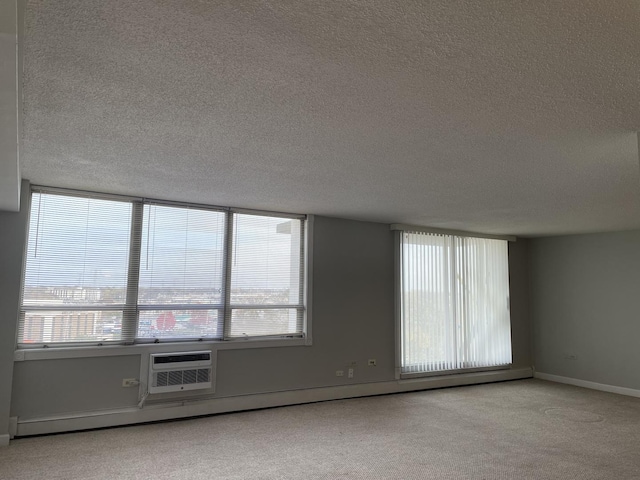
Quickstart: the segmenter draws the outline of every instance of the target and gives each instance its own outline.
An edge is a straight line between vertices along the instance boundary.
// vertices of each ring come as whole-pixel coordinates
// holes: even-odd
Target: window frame
[[[158,311],[191,310],[218,310],[223,318],[220,322],[224,325],[224,313],[226,308],[224,302],[224,295],[221,295],[221,300],[219,304],[154,304],[150,303],[141,304],[139,300],[140,280],[140,272],[137,271],[136,299],[135,326],[133,343],[140,344],[178,342],[226,341],[228,339],[215,337],[203,337],[191,336],[158,338],[154,337],[137,337],[141,311]],[[140,203],[140,218],[142,223],[139,227],[140,245],[139,258],[135,259],[135,263],[138,268],[142,261],[142,243],[144,224],[144,206],[159,206],[219,212],[225,214],[224,223],[226,228],[229,216],[229,210],[222,207],[208,206],[156,200],[143,199]],[[225,268],[224,266],[227,261],[228,249],[226,231],[223,231],[223,247],[222,258],[223,264],[221,273],[223,285],[224,283]],[[132,243],[132,251],[136,247]]]
[[[470,373],[512,369],[513,356],[509,364],[504,365],[433,371],[403,372],[403,357],[402,344],[403,340],[402,285],[402,234],[406,232],[413,233],[422,233],[437,234],[461,237],[469,237],[486,239],[501,240],[508,242],[517,242],[517,237],[509,235],[501,235],[474,233],[465,231],[400,224],[391,224],[390,229],[394,235],[394,277],[395,333],[395,380],[406,380],[414,378],[442,376],[464,373]],[[507,262],[509,261],[507,246]],[[510,331],[510,342],[511,340],[512,331]]]
[[[93,192],[37,185],[31,185],[28,206],[27,231],[23,263],[17,337],[17,357],[23,358],[44,349],[50,352],[59,351],[56,355],[44,355],[43,358],[66,358],[64,351],[74,351],[73,357],[81,351],[109,350],[112,354],[123,349],[176,344],[186,347],[189,343],[200,345],[204,343],[231,348],[261,347],[293,345],[311,345],[311,253],[313,222],[313,215],[277,212],[170,201],[131,196]],[[122,312],[122,337],[118,340],[23,343],[20,335],[23,330],[22,322],[26,311],[45,310],[38,305],[24,305],[24,292],[31,218],[31,205],[34,193],[38,193],[126,202],[131,205],[131,233],[129,239],[129,253],[127,271],[127,285],[125,303],[117,310]],[[221,314],[222,337],[138,337],[139,311],[154,309],[175,309],[175,305],[138,305],[138,293],[140,286],[140,269],[144,205],[159,205],[182,208],[193,208],[224,213],[223,252],[223,269],[222,273],[223,291]],[[228,302],[231,279],[230,260],[233,250],[233,224],[234,214],[246,214],[287,219],[301,220],[300,244],[300,292],[301,304],[285,306],[300,311],[302,317],[300,333],[238,337],[230,337],[226,333],[230,327],[232,305]],[[72,308],[81,311],[90,311],[80,306]],[[263,304],[255,304],[252,308],[261,308]],[[40,358],[41,354],[33,357]]]
[[[307,227],[306,223],[300,216],[292,214],[285,214],[273,215],[268,212],[247,209],[231,208],[226,230],[227,238],[224,244],[229,248],[225,253],[226,270],[224,276],[225,283],[224,290],[224,315],[223,326],[225,339],[241,340],[245,338],[272,338],[274,335],[258,335],[247,337],[231,336],[233,310],[259,310],[282,309],[295,309],[303,336],[305,331],[305,298],[306,290],[305,286],[306,258],[307,245],[305,240]],[[231,298],[232,272],[231,259],[234,255],[235,244],[232,237],[236,234],[236,226],[234,220],[234,214],[268,217],[297,220],[301,220],[301,241],[300,245],[301,259],[300,270],[298,304],[246,304],[234,303]],[[276,336],[276,338],[288,338],[298,335],[286,334]]]

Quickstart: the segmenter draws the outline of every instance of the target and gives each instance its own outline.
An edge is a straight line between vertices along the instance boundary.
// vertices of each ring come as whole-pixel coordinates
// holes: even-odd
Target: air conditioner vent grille
[[[179,370],[156,372],[153,377],[152,387],[159,387],[187,385],[210,382],[210,377],[211,369],[209,368],[201,369]]]
[[[209,369],[201,369],[197,371],[197,383],[204,383],[211,382],[211,374],[210,376],[211,370]]]
[[[151,362],[149,388],[149,393],[160,393],[178,391],[204,389],[212,388],[212,379],[213,373],[210,352],[197,352],[185,354],[151,354]],[[167,358],[171,358],[171,362],[164,361]]]
[[[184,370],[183,373],[182,383],[190,384],[197,383],[197,370]]]

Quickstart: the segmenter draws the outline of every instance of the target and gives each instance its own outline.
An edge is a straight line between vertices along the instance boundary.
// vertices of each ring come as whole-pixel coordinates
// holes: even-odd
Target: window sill
[[[152,353],[160,353],[209,349],[213,351],[224,350],[285,347],[304,346],[310,346],[312,343],[310,338],[299,338],[279,339],[266,339],[223,341],[216,340],[206,341],[149,343],[130,345],[79,346],[17,349],[14,353],[14,362],[24,361],[58,359],[103,357],[137,355],[144,355]]]

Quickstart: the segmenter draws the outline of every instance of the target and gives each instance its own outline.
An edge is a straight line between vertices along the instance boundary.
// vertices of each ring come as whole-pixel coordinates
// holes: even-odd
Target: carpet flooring
[[[640,479],[640,399],[532,379],[510,382],[326,402],[213,416],[170,422],[29,438],[14,439],[8,447],[0,448],[0,480],[61,479],[484,479]]]

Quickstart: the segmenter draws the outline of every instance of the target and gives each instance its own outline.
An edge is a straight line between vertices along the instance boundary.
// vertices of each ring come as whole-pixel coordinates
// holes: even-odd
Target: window
[[[507,240],[500,240],[411,231],[404,227],[399,233],[400,307],[400,345],[401,371],[404,375],[506,366],[511,363],[508,262]]]
[[[226,216],[225,212],[163,205],[144,205],[142,228],[141,256],[139,276],[138,305],[139,315],[137,337],[142,338],[219,338],[223,336],[224,302],[223,291],[225,223]]]
[[[21,343],[50,343],[96,341],[121,338],[121,330],[127,292],[127,276],[132,213],[130,203],[98,199],[33,193],[32,200],[19,337]]]
[[[210,339],[225,340],[262,337],[303,337],[305,324],[305,217],[297,215],[276,215],[223,208],[190,206],[90,194],[69,193],[52,189],[33,189],[18,341],[22,346],[88,343],[98,344]]]
[[[302,243],[298,241],[292,242],[292,238],[299,238],[302,232],[303,225],[300,220],[294,219],[284,221],[280,218],[256,215],[236,214],[234,218],[234,237],[231,264],[230,305],[231,314],[228,336],[233,337],[280,335],[292,335],[302,330],[304,316],[302,280],[303,252]]]

